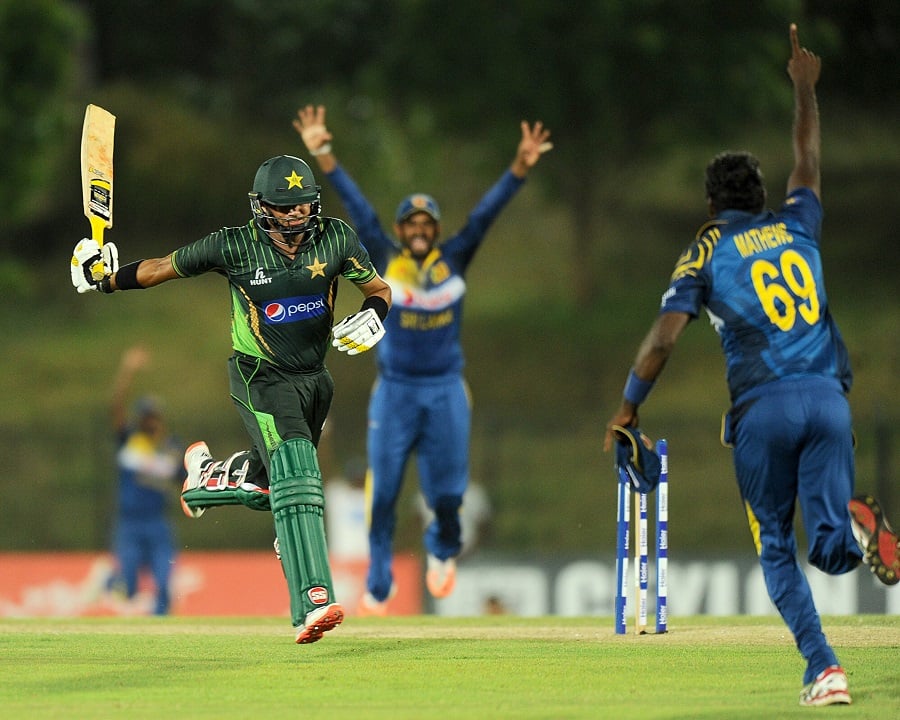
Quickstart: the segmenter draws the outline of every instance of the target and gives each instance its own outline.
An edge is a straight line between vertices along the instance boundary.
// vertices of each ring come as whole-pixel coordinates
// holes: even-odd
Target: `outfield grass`
[[[810,709],[797,706],[803,665],[784,626],[774,618],[674,618],[667,636],[615,636],[610,618],[512,618],[445,619],[431,616],[369,620],[351,618],[316,645],[295,646],[289,624],[277,618],[0,619],[0,707],[7,718],[255,718],[404,719],[455,718],[787,718],[819,713],[857,718],[900,717],[897,653],[900,644],[900,618],[878,616],[825,618],[825,627],[849,675],[854,703],[851,707]]]

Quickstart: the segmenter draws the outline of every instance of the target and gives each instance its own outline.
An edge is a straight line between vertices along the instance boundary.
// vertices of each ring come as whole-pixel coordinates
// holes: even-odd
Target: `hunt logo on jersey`
[[[272,283],[272,278],[266,276],[262,268],[258,268],[255,272],[254,278],[250,280],[250,286],[256,286],[268,284]]]
[[[328,602],[329,595],[327,589],[319,586],[308,589],[307,594],[311,602],[315,605],[322,605]]]
[[[282,299],[268,303],[263,309],[266,324],[276,324],[293,322],[310,319],[325,314],[326,308],[324,296],[317,295],[313,296],[304,296]]]

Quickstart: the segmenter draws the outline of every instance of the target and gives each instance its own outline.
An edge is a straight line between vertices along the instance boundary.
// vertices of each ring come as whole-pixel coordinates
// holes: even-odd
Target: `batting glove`
[[[349,316],[335,326],[332,331],[333,339],[332,345],[348,355],[356,355],[368,351],[384,337],[385,331],[383,324],[373,307]]]
[[[102,280],[118,270],[118,256],[117,249],[114,243],[106,243],[101,247],[95,239],[84,238],[75,247],[71,261],[71,277],[73,285],[79,293],[98,291]]]

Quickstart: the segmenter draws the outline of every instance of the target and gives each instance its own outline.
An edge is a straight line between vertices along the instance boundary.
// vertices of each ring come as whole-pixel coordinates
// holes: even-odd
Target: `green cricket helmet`
[[[321,212],[321,188],[316,183],[313,172],[307,163],[295,156],[281,155],[269,159],[259,167],[249,194],[251,209],[258,227],[269,235],[276,231],[289,240],[289,236],[300,234],[318,225]],[[304,224],[288,228],[280,225],[277,219],[268,212],[267,207],[272,206],[287,210],[301,204],[311,204],[311,212]]]

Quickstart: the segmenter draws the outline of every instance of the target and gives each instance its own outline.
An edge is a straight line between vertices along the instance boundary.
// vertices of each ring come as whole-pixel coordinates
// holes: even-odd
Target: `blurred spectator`
[[[500,615],[507,614],[507,609],[502,599],[496,595],[492,595],[485,599],[483,610],[484,614],[489,615]]]
[[[148,365],[150,355],[143,347],[132,347],[123,354],[113,388],[111,407],[112,423],[117,445],[116,461],[118,480],[117,510],[113,541],[113,550],[118,563],[117,573],[111,583],[112,589],[121,590],[129,600],[136,596],[141,569],[149,569],[154,580],[156,596],[154,614],[167,615],[170,608],[170,576],[175,557],[174,536],[167,513],[170,498],[178,497],[184,476],[182,465],[183,447],[167,430],[161,400],[151,396],[137,398],[130,417],[127,409],[128,397],[136,373]]]

